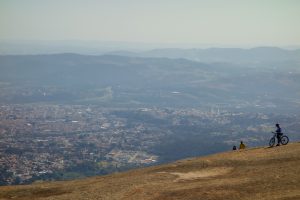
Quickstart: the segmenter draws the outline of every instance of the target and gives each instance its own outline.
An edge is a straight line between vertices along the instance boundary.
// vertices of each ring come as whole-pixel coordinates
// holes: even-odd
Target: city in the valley
[[[74,105],[32,104],[8,104],[0,106],[0,168],[1,172],[0,181],[1,185],[29,183],[38,180],[62,180],[94,175],[104,174],[121,171],[141,166],[146,166],[178,159],[190,156],[195,156],[222,151],[229,150],[242,139],[247,146],[263,145],[268,143],[275,122],[281,119],[291,139],[299,139],[298,131],[300,115],[291,116],[271,114],[234,112],[230,112],[217,106],[207,109],[193,108],[177,109],[153,107],[149,108],[108,108],[92,105]]]

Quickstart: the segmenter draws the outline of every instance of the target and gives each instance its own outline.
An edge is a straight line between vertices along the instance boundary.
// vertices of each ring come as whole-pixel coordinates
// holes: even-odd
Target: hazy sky
[[[143,42],[150,43],[187,43],[233,45],[242,45],[246,44],[253,45],[300,45],[300,0],[0,0],[0,39],[53,40],[88,40],[111,41]]]

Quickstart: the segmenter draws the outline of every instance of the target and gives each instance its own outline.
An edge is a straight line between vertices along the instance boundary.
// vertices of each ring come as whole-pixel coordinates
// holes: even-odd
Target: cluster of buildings
[[[146,129],[144,124],[132,125],[129,126],[126,118],[120,118],[114,114],[114,110],[106,110],[98,107],[82,106],[60,105],[2,105],[0,108],[0,163],[7,171],[11,176],[1,181],[10,184],[15,183],[17,178],[18,183],[24,183],[33,178],[48,173],[52,173],[56,171],[62,171],[73,166],[87,162],[93,162],[97,163],[103,161],[117,163],[120,167],[127,164],[139,166],[146,164],[152,164],[157,162],[157,156],[147,153],[149,146],[159,139],[159,134],[143,134]]]

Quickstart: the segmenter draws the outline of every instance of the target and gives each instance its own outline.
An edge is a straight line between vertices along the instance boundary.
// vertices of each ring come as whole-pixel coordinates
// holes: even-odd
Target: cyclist
[[[281,136],[284,134],[281,132],[281,128],[279,124],[278,123],[274,126],[276,126],[276,132],[275,130],[277,139],[277,145],[275,146],[279,146],[281,141]]]

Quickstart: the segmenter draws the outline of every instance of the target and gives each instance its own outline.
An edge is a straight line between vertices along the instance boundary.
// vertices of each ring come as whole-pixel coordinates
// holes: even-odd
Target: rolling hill
[[[188,199],[192,200],[199,199],[215,200],[220,199],[224,200],[243,199],[268,199],[285,200],[300,199],[300,143],[293,143],[286,146],[282,146],[274,148],[261,147],[237,151],[226,152],[198,158],[191,158],[164,165],[157,166],[134,170],[122,173],[65,182],[36,183],[31,185],[21,186],[10,186],[0,187],[0,199],[58,199],[119,199],[133,199],[154,200]]]

